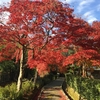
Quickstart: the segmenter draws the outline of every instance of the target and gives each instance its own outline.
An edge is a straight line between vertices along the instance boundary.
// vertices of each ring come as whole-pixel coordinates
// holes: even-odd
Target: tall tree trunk
[[[36,86],[36,82],[38,74],[37,71],[37,69],[35,69],[35,73],[34,80],[34,86]]]
[[[86,77],[85,65],[83,65],[82,68],[82,77]]]
[[[23,46],[22,51],[20,61],[20,67],[18,79],[17,84],[17,92],[19,92],[22,88],[22,83],[23,71],[23,65],[25,52],[24,48]]]
[[[32,78],[34,79],[33,82],[34,86],[36,86],[36,83],[38,75],[37,69],[35,67],[35,76]],[[34,60],[34,48],[32,51],[32,57]]]

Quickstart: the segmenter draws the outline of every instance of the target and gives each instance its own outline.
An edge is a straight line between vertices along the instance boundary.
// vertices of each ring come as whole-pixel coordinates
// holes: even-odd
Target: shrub
[[[100,100],[100,80],[92,79],[83,78],[78,76],[74,76],[70,74],[66,74],[67,87],[68,86],[69,86],[79,93],[81,97],[83,97],[88,100]]]
[[[33,82],[32,82],[28,80],[24,82],[23,82],[22,86],[22,90],[21,91],[17,93],[16,90],[16,83],[13,83],[8,85],[4,87],[0,87],[0,99],[3,100],[23,100],[23,96],[25,93],[29,93],[28,92],[33,90],[34,89],[34,85]]]
[[[44,78],[39,78],[36,83],[36,88],[32,81],[26,80],[28,79],[23,79],[22,87],[22,91],[21,89],[20,92],[17,93],[16,91],[17,85],[16,87],[16,83],[9,84],[4,87],[0,87],[0,100],[30,100],[30,97],[32,93],[34,90],[34,89],[38,89],[37,90],[41,88],[43,85],[47,84],[52,80],[53,80],[54,75],[52,74],[50,74],[43,77]]]

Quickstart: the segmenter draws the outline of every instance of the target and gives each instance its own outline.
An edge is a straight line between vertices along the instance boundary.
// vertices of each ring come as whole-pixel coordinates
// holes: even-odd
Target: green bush
[[[34,85],[32,81],[26,80],[28,81],[23,82],[22,88],[23,87],[22,91],[24,92],[31,91],[34,87]]]
[[[0,84],[6,84],[7,82],[11,82],[17,79],[18,69],[19,68],[15,65],[18,65],[13,62],[15,61],[9,60],[8,61],[4,61],[0,62]]]
[[[44,78],[39,78],[36,83],[36,88],[32,81],[30,81],[26,79],[23,80],[22,86],[22,90],[19,90],[21,91],[17,93],[16,91],[17,85],[16,87],[16,83],[14,83],[7,85],[4,87],[0,87],[0,100],[26,100],[24,97],[26,97],[27,95],[27,99],[28,100],[29,100],[30,96],[29,98],[28,95],[29,97],[31,93],[32,95],[32,91],[33,93],[34,89],[38,89],[42,87],[42,86],[47,84],[52,80],[53,80],[54,75],[52,74],[50,74],[43,77]]]
[[[70,74],[66,74],[66,79],[67,83],[66,81],[67,85],[68,86],[69,86],[79,93],[81,97],[84,97],[84,99],[91,100],[100,100],[100,80],[92,79],[83,78],[78,76],[75,76]]]
[[[33,90],[34,89],[34,85],[33,82],[32,82],[28,80],[24,82],[23,82],[22,86],[22,90],[21,91],[17,93],[16,90],[16,83],[13,83],[4,87],[0,87],[0,100],[23,100],[23,96],[25,93],[29,93],[28,92]]]

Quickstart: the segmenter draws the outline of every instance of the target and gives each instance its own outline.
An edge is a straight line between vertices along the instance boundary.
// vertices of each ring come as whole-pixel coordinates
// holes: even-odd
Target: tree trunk
[[[20,67],[18,79],[17,84],[17,92],[19,92],[22,88],[22,82],[23,72],[23,68],[24,56],[25,55],[24,52],[25,51],[23,46],[22,51],[20,61]]]
[[[37,72],[37,68],[35,71],[34,82],[33,81],[34,85],[35,86],[36,86],[36,82],[38,74]]]
[[[82,69],[82,77],[86,77],[86,75],[85,66],[83,64]]]

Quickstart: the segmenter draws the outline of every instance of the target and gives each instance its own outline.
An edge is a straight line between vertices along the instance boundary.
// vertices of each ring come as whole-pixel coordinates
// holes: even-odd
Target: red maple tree
[[[6,24],[2,21],[0,21],[0,39],[1,37],[0,44],[1,48],[0,49],[0,61],[2,61],[6,59],[11,59],[16,58],[16,61],[20,60],[20,69],[17,86],[17,90],[18,92],[21,88],[22,79],[23,71],[23,66],[24,68],[26,64],[30,68],[36,68],[39,74],[44,74],[49,73],[50,69],[49,65],[57,65],[59,70],[62,72],[66,70],[65,65],[71,64],[77,62],[77,64],[81,64],[84,62],[89,62],[97,64],[99,61],[99,38],[96,37],[99,35],[99,27],[97,27],[97,23],[95,23],[91,26],[85,21],[80,18],[76,18],[73,14],[73,9],[70,8],[68,4],[64,4],[56,0],[33,0],[35,1],[27,0],[11,0],[11,3],[9,7],[2,7],[0,8],[0,12],[1,16],[4,12],[9,12],[9,19],[7,23]],[[76,46],[74,47],[79,47],[78,51],[77,49],[76,49],[74,54],[70,55],[67,57],[63,56],[61,52],[67,52],[68,48],[72,45]],[[28,54],[27,61],[26,60],[26,53]],[[96,44],[96,49],[95,47]]]
[[[61,46],[60,45],[63,40],[64,42],[67,37],[67,36],[65,33],[68,29],[70,25],[71,24],[69,24],[74,17],[72,13],[73,11],[73,9],[69,8],[69,5],[65,5],[60,2],[56,0],[44,0],[40,1],[36,0],[37,1],[23,0],[11,0],[11,3],[9,7],[2,7],[0,8],[0,12],[1,16],[4,12],[8,12],[9,14],[9,18],[6,24],[1,20],[0,23],[0,27],[2,27],[0,30],[1,33],[0,36],[3,39],[0,41],[0,45],[2,46],[4,45],[0,52],[1,52],[0,55],[3,55],[1,60],[1,61],[6,59],[8,57],[4,56],[5,55],[9,56],[9,60],[10,59],[16,58],[16,61],[20,60],[20,69],[17,86],[17,90],[18,92],[21,88],[22,78],[23,73],[23,69],[25,62],[26,57],[25,56],[28,51],[28,60],[27,64],[28,64],[30,68],[34,68],[35,65],[35,67],[39,73],[43,71],[47,70],[47,62],[43,60],[43,54],[42,50],[46,51],[44,52],[48,52],[46,49],[47,44],[53,45],[51,49],[55,49],[53,48],[59,49],[63,47]],[[2,52],[5,50],[5,53]],[[7,51],[9,51],[9,55],[8,53]],[[45,57],[46,58],[47,54]]]
[[[75,53],[68,56],[65,60],[63,64],[65,65],[63,66],[73,64],[78,64],[78,65],[83,67],[83,77],[84,75],[84,69],[87,69],[89,67],[98,66],[100,65],[99,61],[100,63],[100,58],[99,47],[100,43],[99,42],[100,38],[99,37],[99,22],[93,22],[92,26],[88,24],[88,23],[83,20],[79,19],[76,18],[75,22],[76,24],[73,23],[73,27],[69,29],[73,29],[72,30],[70,33],[72,34],[70,34],[68,39],[62,43],[67,47],[69,46],[69,48],[72,44],[73,47],[77,47],[79,48],[78,50],[76,49]],[[78,24],[76,23],[79,22]]]

